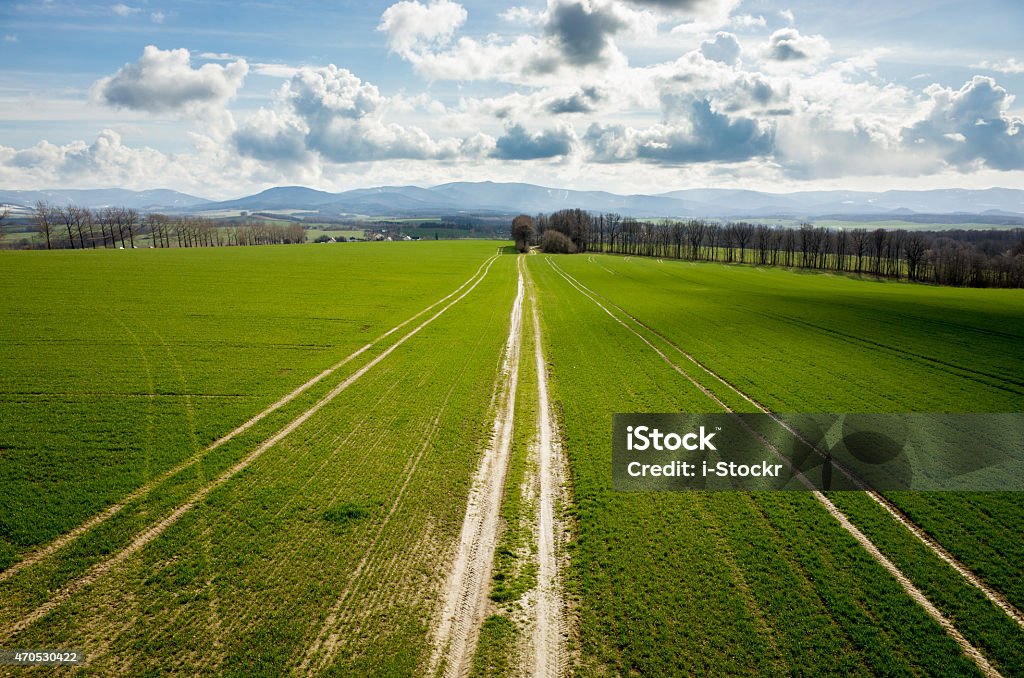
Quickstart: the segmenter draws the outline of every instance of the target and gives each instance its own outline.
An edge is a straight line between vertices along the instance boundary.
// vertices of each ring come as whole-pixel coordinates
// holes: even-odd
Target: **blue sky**
[[[331,190],[386,184],[430,185],[457,180],[526,181],[560,187],[655,193],[683,188],[723,186],[771,190],[1024,186],[1024,99],[1024,56],[1018,40],[1024,25],[1024,2],[775,2],[767,0],[548,0],[518,4],[445,0],[386,2],[174,2],[159,0],[104,2],[52,1],[0,3],[0,188],[90,187],[173,188],[208,197],[232,197],[274,185],[301,184]]]

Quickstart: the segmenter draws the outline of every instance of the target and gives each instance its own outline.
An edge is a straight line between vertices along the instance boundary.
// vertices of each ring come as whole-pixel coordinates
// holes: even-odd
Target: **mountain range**
[[[981,216],[992,222],[1024,218],[1024,190],[1003,188],[873,192],[832,190],[777,193],[731,189],[689,189],[660,193],[623,195],[602,191],[582,191],[550,188],[526,183],[455,182],[427,188],[412,186],[385,186],[332,193],[298,186],[276,187],[233,200],[213,201],[167,189],[132,191],[122,189],[19,191],[0,190],[0,203],[27,210],[38,200],[60,205],[70,203],[86,207],[125,206],[148,212],[280,211],[293,210],[333,217],[348,215],[419,217],[460,215],[510,215],[523,212],[532,214],[576,207],[595,212],[612,212],[635,217],[815,218],[832,217],[904,218],[916,215],[942,215]]]

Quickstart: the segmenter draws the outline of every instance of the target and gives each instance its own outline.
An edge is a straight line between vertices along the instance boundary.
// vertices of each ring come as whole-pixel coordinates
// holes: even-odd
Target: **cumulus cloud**
[[[407,56],[426,47],[447,44],[451,39],[454,33],[467,19],[467,12],[461,5],[450,0],[434,0],[428,4],[423,4],[415,0],[404,0],[386,8],[377,29],[387,33],[389,48],[396,53]]]
[[[330,162],[339,164],[396,159],[453,159],[461,154],[476,153],[487,147],[486,140],[435,139],[418,127],[386,122],[384,118],[385,109],[396,106],[371,83],[363,81],[349,70],[332,65],[322,68],[300,68],[280,91],[281,111],[262,110],[248,119],[233,135],[234,146],[241,155],[263,161],[283,164],[308,163],[314,154]],[[397,107],[407,106],[407,102],[397,102]]]
[[[595,87],[586,87],[567,97],[553,99],[546,106],[547,111],[554,114],[581,113],[593,112],[593,104],[601,100],[604,96],[599,89]]]
[[[549,129],[533,134],[528,133],[521,125],[516,124],[509,127],[503,135],[497,139],[495,147],[491,155],[496,158],[507,160],[529,160],[550,158],[567,155],[571,152],[574,140],[574,135],[570,128]]]
[[[387,31],[392,49],[411,63],[418,73],[428,79],[481,80],[495,78],[503,81],[534,85],[545,82],[554,85],[564,74],[564,69],[593,69],[606,70],[611,67],[625,67],[626,59],[613,40],[620,35],[642,38],[656,35],[658,19],[651,10],[634,8],[613,0],[551,0],[543,11],[514,8],[501,14],[507,20],[526,24],[533,30],[514,35],[489,34],[484,40],[454,34],[465,18],[462,8],[457,16],[450,12],[435,21],[437,36],[423,36],[410,30],[399,30],[398,17],[421,14],[438,4],[427,6],[405,1],[387,8],[378,29]]]
[[[604,62],[614,34],[627,25],[607,7],[591,5],[581,0],[567,2],[558,2],[551,9],[546,31],[554,39],[566,61],[573,66],[585,66]]]
[[[713,40],[703,42],[699,49],[702,55],[707,59],[728,64],[734,64],[738,62],[741,50],[739,42],[733,34],[725,32],[718,32]]]
[[[902,130],[903,141],[911,148],[933,148],[938,150],[946,162],[959,169],[968,169],[980,164],[999,170],[1024,169],[1024,120],[1010,115],[1008,110],[1014,98],[991,77],[975,76],[957,91],[936,85],[925,89],[931,104],[930,113],[926,118]]]
[[[260,160],[289,164],[307,162],[310,158],[310,154],[306,147],[305,137],[308,130],[298,119],[288,116],[281,116],[277,112],[264,109],[260,109],[232,136],[236,149],[241,155]]]
[[[93,143],[75,141],[65,145],[57,145],[44,141],[25,149],[17,150],[0,146],[0,181],[7,183],[46,185],[73,183],[80,180],[93,181],[100,176],[107,185],[135,186],[141,177],[150,178],[168,167],[168,156],[150,148],[134,149],[123,144],[119,133],[105,128]]]
[[[807,36],[800,34],[796,28],[784,28],[776,31],[770,36],[768,45],[767,54],[770,59],[783,62],[794,61],[813,60],[826,55],[832,50],[828,42],[822,35]]]
[[[248,73],[248,64],[243,58],[225,65],[206,64],[197,69],[192,68],[188,49],[162,50],[149,44],[138,62],[126,64],[113,75],[98,80],[92,87],[92,96],[101,102],[113,106],[156,113],[192,110],[209,106],[222,106],[234,97]]]
[[[732,12],[739,6],[741,0],[701,0],[703,1],[675,2],[671,1],[663,2],[645,2],[637,3],[660,8],[659,11],[669,10],[669,14],[683,18],[683,22],[675,26],[671,32],[677,34],[700,35],[715,31],[730,24]]]
[[[584,137],[593,160],[600,162],[627,162],[636,159],[667,164],[682,164],[708,162],[737,162],[770,155],[774,148],[774,130],[763,127],[753,118],[733,117],[714,111],[706,98],[691,102],[688,125],[666,124],[637,129],[621,125],[603,126],[597,123],[591,125]]]
[[[519,23],[531,26],[539,26],[543,24],[544,18],[544,13],[536,11],[524,6],[514,6],[500,13],[500,18],[511,23]]]

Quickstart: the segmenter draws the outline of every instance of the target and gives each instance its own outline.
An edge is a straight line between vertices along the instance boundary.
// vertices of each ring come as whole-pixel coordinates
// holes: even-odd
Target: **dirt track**
[[[500,523],[500,511],[512,441],[522,337],[522,309],[525,290],[521,258],[519,261],[517,294],[511,312],[509,333],[504,352],[495,401],[495,417],[491,443],[485,451],[473,479],[455,558],[449,569],[450,573],[441,592],[442,606],[438,624],[434,632],[429,674],[434,676],[441,669],[444,676],[456,677],[468,674],[486,610],[495,549]]]
[[[537,308],[536,299],[532,298],[532,317],[534,329],[534,353],[538,384],[538,408],[537,473],[539,477],[539,500],[537,509],[538,561],[537,594],[532,640],[534,659],[531,671],[523,672],[533,676],[559,676],[564,674],[566,665],[565,636],[565,605],[561,592],[561,584],[558,574],[564,528],[560,516],[560,510],[564,503],[565,485],[565,465],[561,448],[555,435],[556,427],[548,396],[547,385],[547,370],[542,348],[540,324]]]

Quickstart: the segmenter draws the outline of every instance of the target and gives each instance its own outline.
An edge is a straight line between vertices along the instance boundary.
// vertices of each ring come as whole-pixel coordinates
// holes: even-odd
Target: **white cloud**
[[[165,13],[161,11],[155,11],[150,14],[150,18],[153,23],[158,24],[163,23],[166,17]]]
[[[222,52],[221,53],[215,52],[203,52],[198,55],[201,59],[216,61],[234,61],[240,59],[241,57],[230,53]]]
[[[7,43],[13,43],[18,42],[18,36],[14,34],[4,34],[3,41]]]
[[[1011,115],[1008,111],[1015,98],[992,78],[978,75],[963,85],[959,90],[933,85],[925,89],[931,107],[927,117],[902,130],[903,141],[911,149],[920,148],[935,149],[949,165],[966,171],[982,165],[1001,170],[1024,169],[1024,119]]]
[[[418,104],[430,108],[430,102],[423,100],[413,101],[403,98],[392,100],[381,94],[378,88],[345,69],[330,65],[323,68],[300,68],[283,87],[280,93],[281,111],[262,110],[245,122],[233,135],[234,146],[243,156],[274,164],[308,163],[318,157],[329,163],[344,164],[394,159],[420,159],[449,160],[468,154],[480,152],[483,139],[434,138],[417,126],[388,122],[384,116],[388,111],[415,108]]]
[[[702,55],[707,59],[724,63],[731,64],[737,63],[740,57],[741,49],[740,45],[735,35],[725,32],[720,32],[716,34],[715,39],[703,42],[699,49]]]
[[[508,22],[518,24],[523,24],[527,26],[536,27],[541,26],[544,21],[544,11],[536,11],[530,8],[522,6],[514,6],[500,13],[500,18]]]
[[[188,49],[163,50],[149,44],[138,62],[126,64],[113,75],[98,80],[91,88],[92,96],[98,101],[113,106],[156,113],[182,111],[196,111],[208,107],[221,108],[234,97],[249,70],[244,58],[224,65],[206,64],[197,69],[192,68]]]
[[[257,63],[253,63],[251,66],[253,72],[259,75],[285,79],[289,79],[299,72],[300,67],[290,66],[283,64]]]
[[[784,62],[814,61],[827,55],[831,50],[829,43],[822,35],[809,36],[801,34],[796,28],[784,28],[776,31],[770,36],[766,51],[767,57],[775,61]]]
[[[735,28],[741,30],[751,30],[766,27],[767,23],[765,17],[761,15],[755,16],[748,14],[733,16],[731,19],[731,25]]]
[[[672,34],[700,35],[712,32],[729,25],[731,21],[730,17],[732,13],[740,4],[742,0],[709,0],[705,2],[686,2],[664,3],[669,4],[681,5],[688,20],[675,26],[672,30]]]
[[[786,9],[778,11],[778,15],[785,20],[786,20],[789,25],[793,25],[795,22],[795,17],[793,11],[790,9]]]
[[[1007,59],[991,61],[986,60],[971,65],[971,68],[975,68],[989,70],[1009,74],[1020,74],[1024,73],[1024,62],[1013,57]]]
[[[455,31],[466,21],[467,12],[461,5],[450,0],[434,0],[426,5],[414,0],[404,0],[386,8],[377,29],[387,33],[389,49],[404,56],[431,46],[445,45],[450,41]]]
[[[119,3],[112,6],[111,9],[115,14],[122,17],[126,17],[142,11],[140,8],[128,6],[122,3]]]

